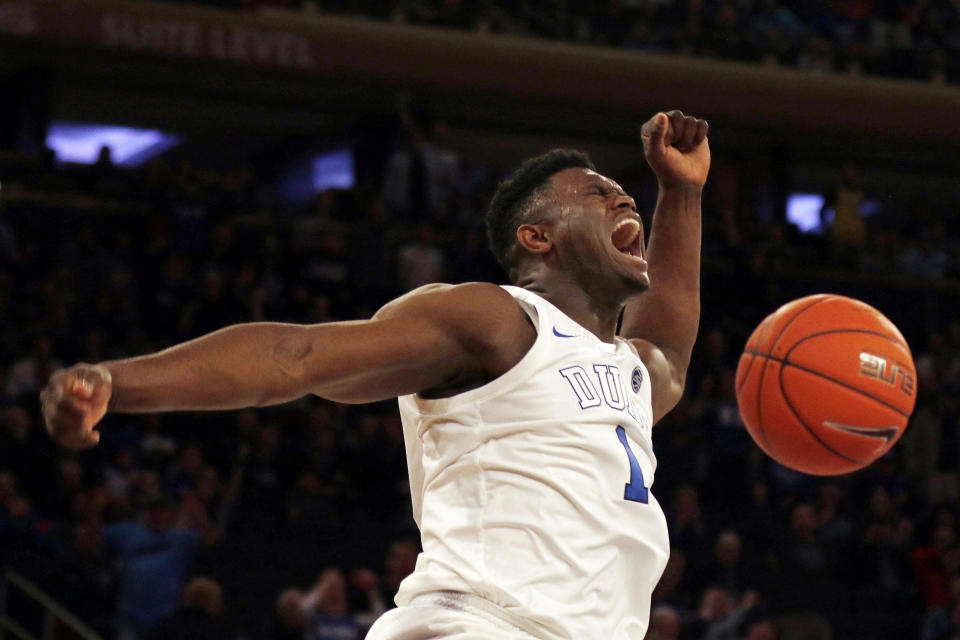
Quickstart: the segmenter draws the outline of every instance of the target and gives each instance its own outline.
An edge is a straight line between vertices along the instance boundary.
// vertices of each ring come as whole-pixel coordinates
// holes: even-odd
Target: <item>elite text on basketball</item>
[[[913,395],[915,387],[915,380],[908,370],[895,363],[889,362],[885,357],[866,352],[860,352],[860,375],[876,379],[892,386],[899,386],[900,390],[908,396]]]

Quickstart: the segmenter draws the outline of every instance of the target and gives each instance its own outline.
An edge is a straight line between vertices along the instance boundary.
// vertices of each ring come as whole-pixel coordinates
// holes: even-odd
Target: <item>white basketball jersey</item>
[[[509,371],[484,386],[448,398],[427,400],[414,395],[400,398],[414,516],[422,535],[423,551],[412,574],[403,582],[395,599],[401,607],[424,593],[455,590],[484,598],[523,623],[523,628],[539,638],[562,639],[642,640],[648,623],[651,594],[666,564],[670,548],[665,516],[650,490],[656,465],[651,439],[652,413],[649,375],[631,343],[617,337],[615,344],[604,343],[539,295],[516,287],[506,286],[537,327],[538,337],[529,352]]]

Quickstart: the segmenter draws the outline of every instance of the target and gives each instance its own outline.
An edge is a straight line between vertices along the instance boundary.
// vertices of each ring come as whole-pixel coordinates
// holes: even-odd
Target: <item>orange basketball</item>
[[[766,318],[749,337],[736,372],[736,391],[741,415],[753,439],[767,454],[785,466],[813,475],[837,475],[863,468],[890,449],[904,431],[915,404],[917,391],[916,372],[910,349],[897,327],[876,309],[860,301],[839,295],[818,294],[791,301]]]

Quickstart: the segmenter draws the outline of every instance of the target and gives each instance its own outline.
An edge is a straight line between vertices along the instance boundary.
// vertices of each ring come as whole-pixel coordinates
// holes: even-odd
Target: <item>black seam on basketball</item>
[[[763,383],[767,369],[766,362],[762,367],[756,395],[757,395],[757,425],[771,455],[776,451],[772,446],[769,438],[763,425],[762,412]],[[761,354],[754,351],[755,360],[759,360]]]
[[[783,398],[789,409],[807,432],[815,438],[825,449],[843,459],[858,464],[864,464],[870,460],[859,460],[848,456],[837,451],[822,439],[805,421],[800,415],[794,406],[789,397],[784,386],[783,373],[786,367],[781,366],[778,378],[782,398]]]
[[[804,313],[811,308],[819,304],[835,298],[837,297],[828,293],[824,298],[814,301],[799,311],[783,325],[778,335],[774,339],[769,348],[769,352],[772,354],[777,344],[789,326]]]
[[[745,385],[748,378],[753,365],[757,358],[756,356],[751,355],[751,359],[747,366],[741,383],[737,387],[735,392],[738,396]]]
[[[764,354],[751,350],[751,354],[779,362],[783,365],[794,367],[849,389],[880,404],[909,419],[910,415],[882,399],[868,393],[854,386],[840,380],[804,366],[768,354]]]
[[[809,339],[820,336],[833,334],[846,333],[859,333],[872,335],[883,338],[903,348],[908,354],[912,354],[907,344],[882,332],[864,329],[849,329],[836,329],[823,331],[811,334],[797,341],[787,352],[783,358],[787,358],[797,346]]]
[[[772,455],[775,451],[763,425],[762,410],[763,384],[767,368],[764,363],[758,383],[757,396],[757,425],[764,440]],[[771,352],[789,325],[800,315],[808,309],[813,306],[831,298],[826,297],[820,300],[816,300],[799,311],[789,320],[784,325],[774,339],[769,348]],[[745,350],[745,352],[753,353],[756,356],[761,355],[755,350]],[[762,338],[758,342],[762,343]],[[754,361],[759,359],[755,357]]]
[[[739,395],[746,383],[748,379],[750,371],[752,371],[753,364],[757,361],[757,357],[753,357],[747,367],[742,380],[736,389],[735,393]],[[758,344],[762,344],[762,343],[770,329],[769,325],[764,328],[762,335],[758,337]]]

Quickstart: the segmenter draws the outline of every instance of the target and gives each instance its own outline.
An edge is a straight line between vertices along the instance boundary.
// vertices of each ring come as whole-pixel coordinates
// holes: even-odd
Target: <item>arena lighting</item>
[[[802,233],[816,233],[821,231],[821,224],[820,213],[825,201],[823,195],[806,193],[794,193],[789,195],[787,199],[786,214],[788,222],[793,223]]]
[[[121,166],[134,167],[178,144],[180,140],[179,136],[160,131],[110,125],[89,124],[68,122],[52,122],[47,130],[46,143],[49,148],[53,149],[59,161],[83,164],[96,164],[101,148],[105,146],[111,148],[111,156],[114,163]]]
[[[793,193],[788,196],[787,201],[786,213],[788,222],[793,223],[803,233],[823,233],[826,227],[821,224],[820,212],[824,205],[825,199],[821,194],[799,193]],[[863,200],[860,204],[859,209],[860,215],[866,217],[874,215],[880,212],[882,208],[881,203],[875,200]],[[832,221],[834,213],[833,208],[829,207],[824,211],[824,221],[828,224]]]
[[[352,149],[348,147],[339,147],[313,157],[312,162],[312,186],[315,192],[320,192],[330,189],[350,189],[354,187],[355,180],[354,169],[354,158]]]

